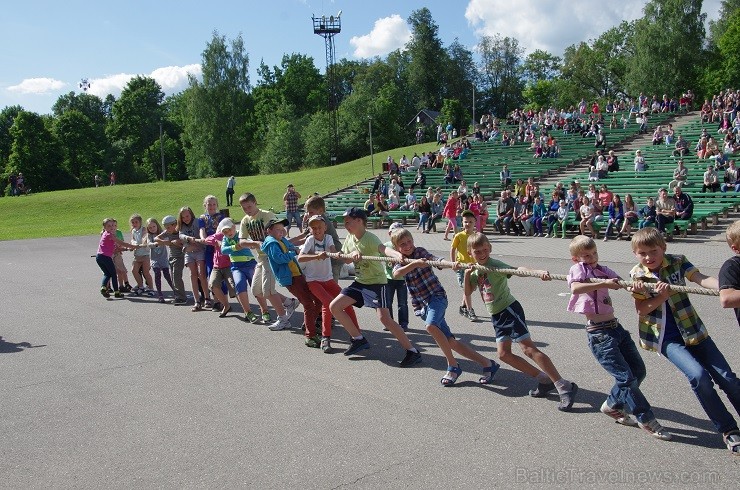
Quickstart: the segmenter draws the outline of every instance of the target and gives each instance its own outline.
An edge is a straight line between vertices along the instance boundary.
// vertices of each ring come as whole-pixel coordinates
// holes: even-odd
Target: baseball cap
[[[392,232],[398,229],[402,229],[404,228],[402,224],[397,222],[394,222],[389,226],[388,231],[389,235],[393,233]]]
[[[367,219],[367,215],[364,209],[356,207],[347,208],[343,214],[343,217],[358,218],[363,220]]]
[[[326,222],[323,216],[319,214],[315,214],[317,215],[312,215],[308,220],[308,222],[309,224],[316,221]]]
[[[229,228],[233,228],[235,225],[233,221],[229,218],[223,218],[219,223],[217,228],[217,232],[222,232],[224,229]]]
[[[177,223],[177,219],[173,216],[171,215],[167,215],[163,218],[162,223],[164,225],[176,224]]]
[[[284,226],[288,226],[290,222],[286,219],[277,220],[279,219],[274,219],[268,221],[265,226],[266,229],[270,229],[273,226],[277,224],[281,224]]]

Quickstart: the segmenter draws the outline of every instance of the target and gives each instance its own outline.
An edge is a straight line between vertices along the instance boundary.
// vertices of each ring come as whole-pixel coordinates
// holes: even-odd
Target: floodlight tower
[[[337,82],[334,69],[335,61],[335,53],[334,36],[341,32],[341,21],[340,17],[342,12],[341,9],[336,16],[331,16],[327,17],[323,15],[319,17],[312,16],[314,33],[323,37],[325,41],[326,63],[326,74],[328,90],[328,108],[330,117],[331,133],[331,147],[330,156],[332,165],[337,163],[338,143],[339,140],[338,135],[337,108],[338,104],[337,97]]]

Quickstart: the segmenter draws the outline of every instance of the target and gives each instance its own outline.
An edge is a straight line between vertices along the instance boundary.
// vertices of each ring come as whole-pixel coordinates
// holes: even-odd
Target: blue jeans
[[[300,211],[296,211],[292,212],[286,212],[286,219],[288,220],[288,224],[286,228],[289,233],[293,221],[302,233],[302,220]]]
[[[639,422],[644,423],[648,422],[654,418],[651,407],[639,388],[646,375],[646,368],[637,348],[628,331],[618,324],[616,328],[606,329],[588,333],[588,340],[589,346],[594,356],[601,366],[616,380],[607,399],[607,404],[613,408],[625,408],[636,417]]]
[[[409,323],[408,304],[408,295],[405,280],[394,280],[389,279],[385,289],[386,293],[386,302],[392,318],[394,318],[392,305],[394,294],[398,301],[398,322],[401,327],[405,329],[407,328]]]
[[[662,352],[687,378],[697,398],[718,432],[723,433],[738,429],[738,425],[723,403],[715,389],[713,381],[726,393],[729,400],[736,412],[740,414],[740,382],[711,338],[707,338],[697,345],[687,346],[682,342],[664,342]]]

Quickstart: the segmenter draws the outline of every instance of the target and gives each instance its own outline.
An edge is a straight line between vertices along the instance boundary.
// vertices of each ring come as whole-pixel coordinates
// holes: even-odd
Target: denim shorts
[[[507,341],[514,342],[519,342],[530,338],[530,334],[526,325],[524,312],[522,307],[518,301],[514,302],[497,314],[492,315],[492,321],[494,328],[497,342],[503,342]]]
[[[466,269],[460,269],[456,271],[455,271],[459,285],[464,288],[464,280]]]
[[[341,290],[341,294],[351,298],[356,302],[353,306],[359,308],[366,306],[372,308],[388,308],[386,296],[386,284],[364,284],[354,281],[347,287]]]
[[[448,299],[444,296],[432,296],[427,303],[418,313],[421,319],[424,320],[427,326],[432,325],[436,326],[444,334],[446,338],[455,338],[450,329],[444,317],[448,304]]]
[[[185,252],[185,262],[184,260],[185,265],[192,263],[196,263],[200,261],[205,261],[205,249],[200,249],[202,250],[198,250],[191,252]]]

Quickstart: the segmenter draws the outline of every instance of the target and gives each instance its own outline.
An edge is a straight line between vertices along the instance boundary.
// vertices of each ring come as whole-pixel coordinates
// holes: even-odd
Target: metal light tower
[[[312,16],[314,33],[323,37],[325,41],[326,61],[326,72],[328,91],[328,108],[330,117],[331,133],[331,142],[330,157],[332,165],[337,163],[338,143],[339,139],[338,134],[337,111],[338,106],[337,95],[337,83],[334,71],[335,57],[335,53],[334,36],[341,31],[341,21],[340,17],[342,12],[341,9],[336,16],[324,16],[318,17]]]

